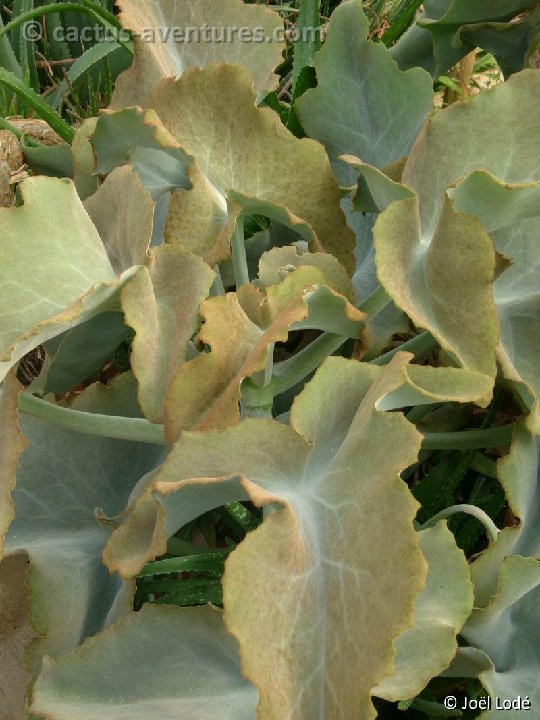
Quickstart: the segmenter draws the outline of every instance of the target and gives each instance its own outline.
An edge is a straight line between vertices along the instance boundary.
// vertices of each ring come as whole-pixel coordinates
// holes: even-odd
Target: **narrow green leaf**
[[[67,142],[71,142],[74,134],[73,128],[66,122],[38,95],[20,79],[4,68],[0,68],[0,83],[12,90],[19,98],[33,108],[40,118],[46,121],[52,129],[56,131],[61,138]]]

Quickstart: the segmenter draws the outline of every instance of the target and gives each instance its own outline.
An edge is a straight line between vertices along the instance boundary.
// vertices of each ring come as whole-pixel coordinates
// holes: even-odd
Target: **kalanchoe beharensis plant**
[[[21,183],[19,205],[0,209],[2,225],[0,508],[0,717],[8,719],[370,720],[374,718],[460,717],[462,704],[481,697],[540,705],[539,395],[540,73],[525,68],[494,89],[434,112],[432,79],[423,67],[399,68],[386,46],[371,41],[360,0],[347,0],[333,11],[324,45],[300,39],[290,77],[275,72],[282,60],[280,43],[143,42],[144,27],[217,25],[262,28],[269,39],[284,23],[275,9],[236,0],[122,0],[121,22],[134,33],[135,62],[117,81],[111,107],[77,127],[71,147],[72,179],[34,175]],[[437,63],[447,56],[441,8],[430,29]],[[483,701],[482,719],[503,717],[495,702]],[[470,24],[455,0],[454,25]],[[317,3],[304,2],[298,23],[304,23]],[[292,107],[278,100],[292,81]],[[294,114],[295,135],[282,124]],[[306,67],[318,83],[304,84]]]

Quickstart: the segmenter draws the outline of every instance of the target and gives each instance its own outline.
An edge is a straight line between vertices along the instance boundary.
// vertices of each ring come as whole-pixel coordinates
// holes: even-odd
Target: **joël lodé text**
[[[500,710],[505,711],[516,710],[527,711],[531,709],[531,702],[528,696],[518,696],[514,698],[487,697],[475,698],[474,699],[465,697],[461,702],[460,710]]]

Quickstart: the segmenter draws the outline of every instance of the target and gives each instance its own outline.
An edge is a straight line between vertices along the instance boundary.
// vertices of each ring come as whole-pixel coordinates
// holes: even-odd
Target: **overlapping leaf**
[[[131,365],[139,383],[139,403],[146,417],[153,422],[161,422],[163,418],[164,402],[169,386],[179,367],[186,360],[187,344],[199,325],[199,305],[207,295],[215,273],[200,258],[185,251],[180,246],[161,246],[153,249],[146,265],[138,269],[132,280],[121,289],[121,302],[125,315],[125,322],[133,328],[136,334],[132,344]]]
[[[457,646],[456,636],[471,612],[473,603],[472,584],[470,580],[467,561],[461,550],[457,548],[454,538],[444,522],[419,532],[419,544],[428,564],[428,573],[426,586],[416,599],[413,626],[396,639],[396,656],[393,674],[384,678],[374,691],[375,695],[390,700],[403,700],[416,696],[428,683],[435,676],[447,667],[456,652]]]
[[[250,6],[238,0],[121,0],[121,24],[135,33],[135,59],[130,69],[122,74],[116,83],[112,106],[118,108],[136,105],[146,106],[152,92],[163,78],[177,78],[190,67],[203,67],[215,61],[242,65],[252,75],[255,89],[259,93],[275,89],[278,79],[272,72],[282,60],[283,43],[278,42],[279,30],[283,28],[283,22],[278,14],[258,5]]]
[[[422,69],[400,72],[384,45],[367,40],[368,23],[359,0],[353,0],[339,5],[333,13],[323,49],[317,53],[315,61],[318,85],[299,98],[295,106],[306,133],[325,145],[340,186],[351,186],[357,181],[357,172],[339,157],[352,154],[379,168],[407,155],[432,105],[432,81]],[[353,214],[344,200],[349,225],[356,234],[356,255],[355,289],[360,300],[366,297],[379,285],[375,276],[372,230],[373,218]],[[407,324],[402,314],[390,305],[371,322],[375,348],[383,347],[395,332],[407,331]]]
[[[504,489],[510,507],[519,524],[503,528],[499,534],[496,543],[488,548],[472,565],[472,576],[475,586],[475,603],[477,607],[486,607],[496,592],[499,572],[502,561],[507,555],[515,555],[540,559],[540,541],[538,529],[540,521],[540,442],[537,436],[530,432],[530,418],[528,422],[521,421],[516,427],[510,453],[499,461],[497,470],[498,478]]]
[[[505,183],[531,183],[540,175],[530,147],[540,147],[540,135],[531,115],[531,105],[539,97],[540,77],[530,70],[511,78],[507,83],[472,99],[469,103],[455,105],[433,116],[427,124],[410,154],[403,173],[403,183],[415,191],[419,199],[405,199],[391,204],[379,218],[375,228],[378,274],[386,289],[417,325],[428,328],[444,346],[454,354],[462,365],[494,376],[498,326],[492,288],[495,271],[495,258],[492,240],[477,218],[459,211],[464,206],[469,212],[479,195],[475,192],[467,206],[462,196],[453,200],[448,197],[447,188],[467,174],[479,168],[490,173]],[[476,138],[489,121],[492,129],[479,146]],[[454,148],[447,143],[451,134],[460,139]],[[475,185],[469,182],[465,188],[472,193]]]
[[[433,94],[431,78],[420,68],[401,72],[384,45],[367,40],[369,25],[359,0],[350,0],[338,6],[332,15],[325,44],[315,57],[317,88],[308,90],[294,105],[307,134],[325,145],[340,185],[349,186],[356,182],[356,176],[338,157],[345,154],[355,155],[365,162],[380,168],[407,155],[432,105]]]
[[[24,203],[21,207],[1,208],[4,237],[0,255],[3,277],[3,290],[0,303],[0,363],[2,378],[11,365],[39,343],[60,333],[86,314],[92,313],[92,307],[105,303],[116,281],[115,274],[97,232],[77,196],[72,182],[51,178],[37,177],[28,179],[21,186]]]
[[[260,691],[259,717],[266,718],[333,716],[339,712],[343,718],[375,717],[369,698],[371,690],[392,667],[392,639],[410,623],[413,599],[423,583],[425,568],[412,526],[416,503],[398,476],[401,469],[414,461],[422,436],[398,414],[377,412],[375,402],[401,384],[405,356],[384,370],[359,363],[336,359],[327,362],[295,402],[291,428],[272,421],[249,419],[228,430],[216,433],[183,433],[153,484],[167,513],[163,537],[207,509],[234,499],[251,499],[259,505],[277,502],[284,506],[247,537],[228,560],[223,584],[226,625],[240,641],[243,673]],[[147,492],[128,521],[115,532],[116,542],[106,548],[126,553],[122,569],[136,569],[135,548],[131,545],[129,531],[143,507],[154,501]],[[374,634],[368,619],[377,613],[378,631]],[[264,606],[265,622],[259,621]]]
[[[424,67],[435,77],[443,74],[469,52],[478,46],[494,53],[506,75],[527,67],[527,51],[533,39],[531,30],[538,24],[538,16],[533,12],[529,14],[525,12],[533,7],[529,0],[487,0],[481,3],[470,3],[466,0],[427,0],[423,4],[423,13],[416,25],[403,35],[391,51],[401,68],[408,68],[418,66]]]
[[[308,224],[318,240],[311,247],[333,253],[350,272],[352,265],[353,236],[339,207],[339,191],[323,148],[317,142],[307,139],[298,140],[284,128],[276,114],[268,108],[257,108],[249,74],[240,67],[220,64],[208,66],[202,70],[194,68],[184,73],[179,81],[168,80],[159,85],[149,102],[166,128],[187,153],[197,160],[197,170],[190,175],[193,188],[187,192],[173,191],[165,233],[167,241],[181,244],[204,257],[211,265],[229,255],[229,242],[237,217],[245,205],[251,213],[250,198],[258,201],[258,212],[265,214],[264,205],[268,204],[268,213],[271,218],[277,207],[285,208],[294,218]]]
[[[484,670],[479,677],[493,699],[498,698],[500,702],[528,698],[533,709],[540,703],[540,691],[538,683],[540,668],[540,620],[539,616],[540,600],[540,562],[532,558],[508,556],[500,564],[498,591],[487,607],[474,610],[461,633],[469,644],[485,653],[492,664],[492,669]],[[502,716],[517,720],[523,716],[524,709],[497,710],[494,701],[493,708],[480,715],[483,720],[496,720]]]
[[[27,580],[30,593],[30,611],[33,630],[40,636],[32,645],[30,655],[32,672],[38,672],[43,653],[57,656],[70,651],[86,637],[102,628],[120,585],[118,578],[110,577],[100,561],[100,553],[112,529],[96,519],[96,508],[102,507],[106,514],[113,515],[123,509],[132,490],[139,478],[159,463],[165,452],[161,447],[92,436],[65,430],[22,414],[19,422],[29,447],[21,454],[13,497],[16,514],[6,538],[6,553],[9,559],[15,552],[27,551],[31,563]],[[79,410],[132,417],[139,414],[135,399],[135,383],[129,375],[119,377],[110,389],[92,385],[73,405]]]
[[[267,295],[257,294],[247,313],[238,297],[232,293],[206,300],[201,306],[200,313],[205,323],[198,337],[198,342],[211,347],[211,352],[204,353],[180,367],[171,382],[167,398],[165,417],[166,433],[169,440],[177,439],[181,431],[188,429],[220,429],[239,422],[240,385],[243,379],[265,368],[267,348],[276,342],[285,341],[291,328],[306,326],[324,330],[329,326],[334,332],[358,338],[363,331],[365,316],[349,304],[345,298],[325,286],[326,278],[316,267],[302,266],[292,272],[280,283],[267,289]]]
[[[208,608],[178,608],[146,605],[140,612],[132,614],[96,637],[86,641],[79,649],[54,664],[48,659],[35,689],[32,712],[54,720],[92,720],[97,717],[115,720],[128,717],[134,720],[146,720],[151,717],[169,720],[185,717],[191,720],[212,720],[217,717],[227,720],[254,720],[257,697],[256,690],[240,676],[238,654],[234,639],[225,632],[219,611]]]

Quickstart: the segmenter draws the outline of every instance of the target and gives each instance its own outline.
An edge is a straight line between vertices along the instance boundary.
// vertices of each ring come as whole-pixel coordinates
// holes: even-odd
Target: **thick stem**
[[[239,215],[236,221],[235,229],[231,241],[231,248],[235,282],[237,289],[243,285],[250,283],[247,262],[244,235],[244,219],[242,215]]]
[[[509,446],[512,440],[514,429],[514,424],[509,424],[503,426],[493,427],[484,429],[466,430],[468,431],[425,433],[422,445],[423,450],[441,450],[458,449],[462,450],[479,449],[489,447],[502,447]]]
[[[154,424],[143,418],[134,418],[88,413],[57,405],[38,398],[28,393],[23,392],[19,395],[18,406],[20,411],[39,419],[69,430],[96,436],[166,445],[163,425]]]
[[[325,358],[333,353],[346,341],[347,337],[325,332],[300,352],[287,360],[274,366],[274,377],[263,389],[248,381],[244,385],[242,391],[242,403],[245,408],[271,405],[274,397],[292,387],[310,374],[323,362]]]
[[[407,351],[412,353],[416,356],[420,356],[426,354],[438,346],[438,341],[427,331],[425,331],[390,351],[370,361],[370,364],[382,365],[387,364],[399,351]]]
[[[499,530],[493,521],[486,512],[477,506],[466,504],[458,504],[445,509],[435,515],[422,525],[422,529],[430,527],[436,524],[439,520],[447,518],[458,513],[465,513],[474,517],[482,523],[485,528],[489,538],[492,543],[496,542]]]

